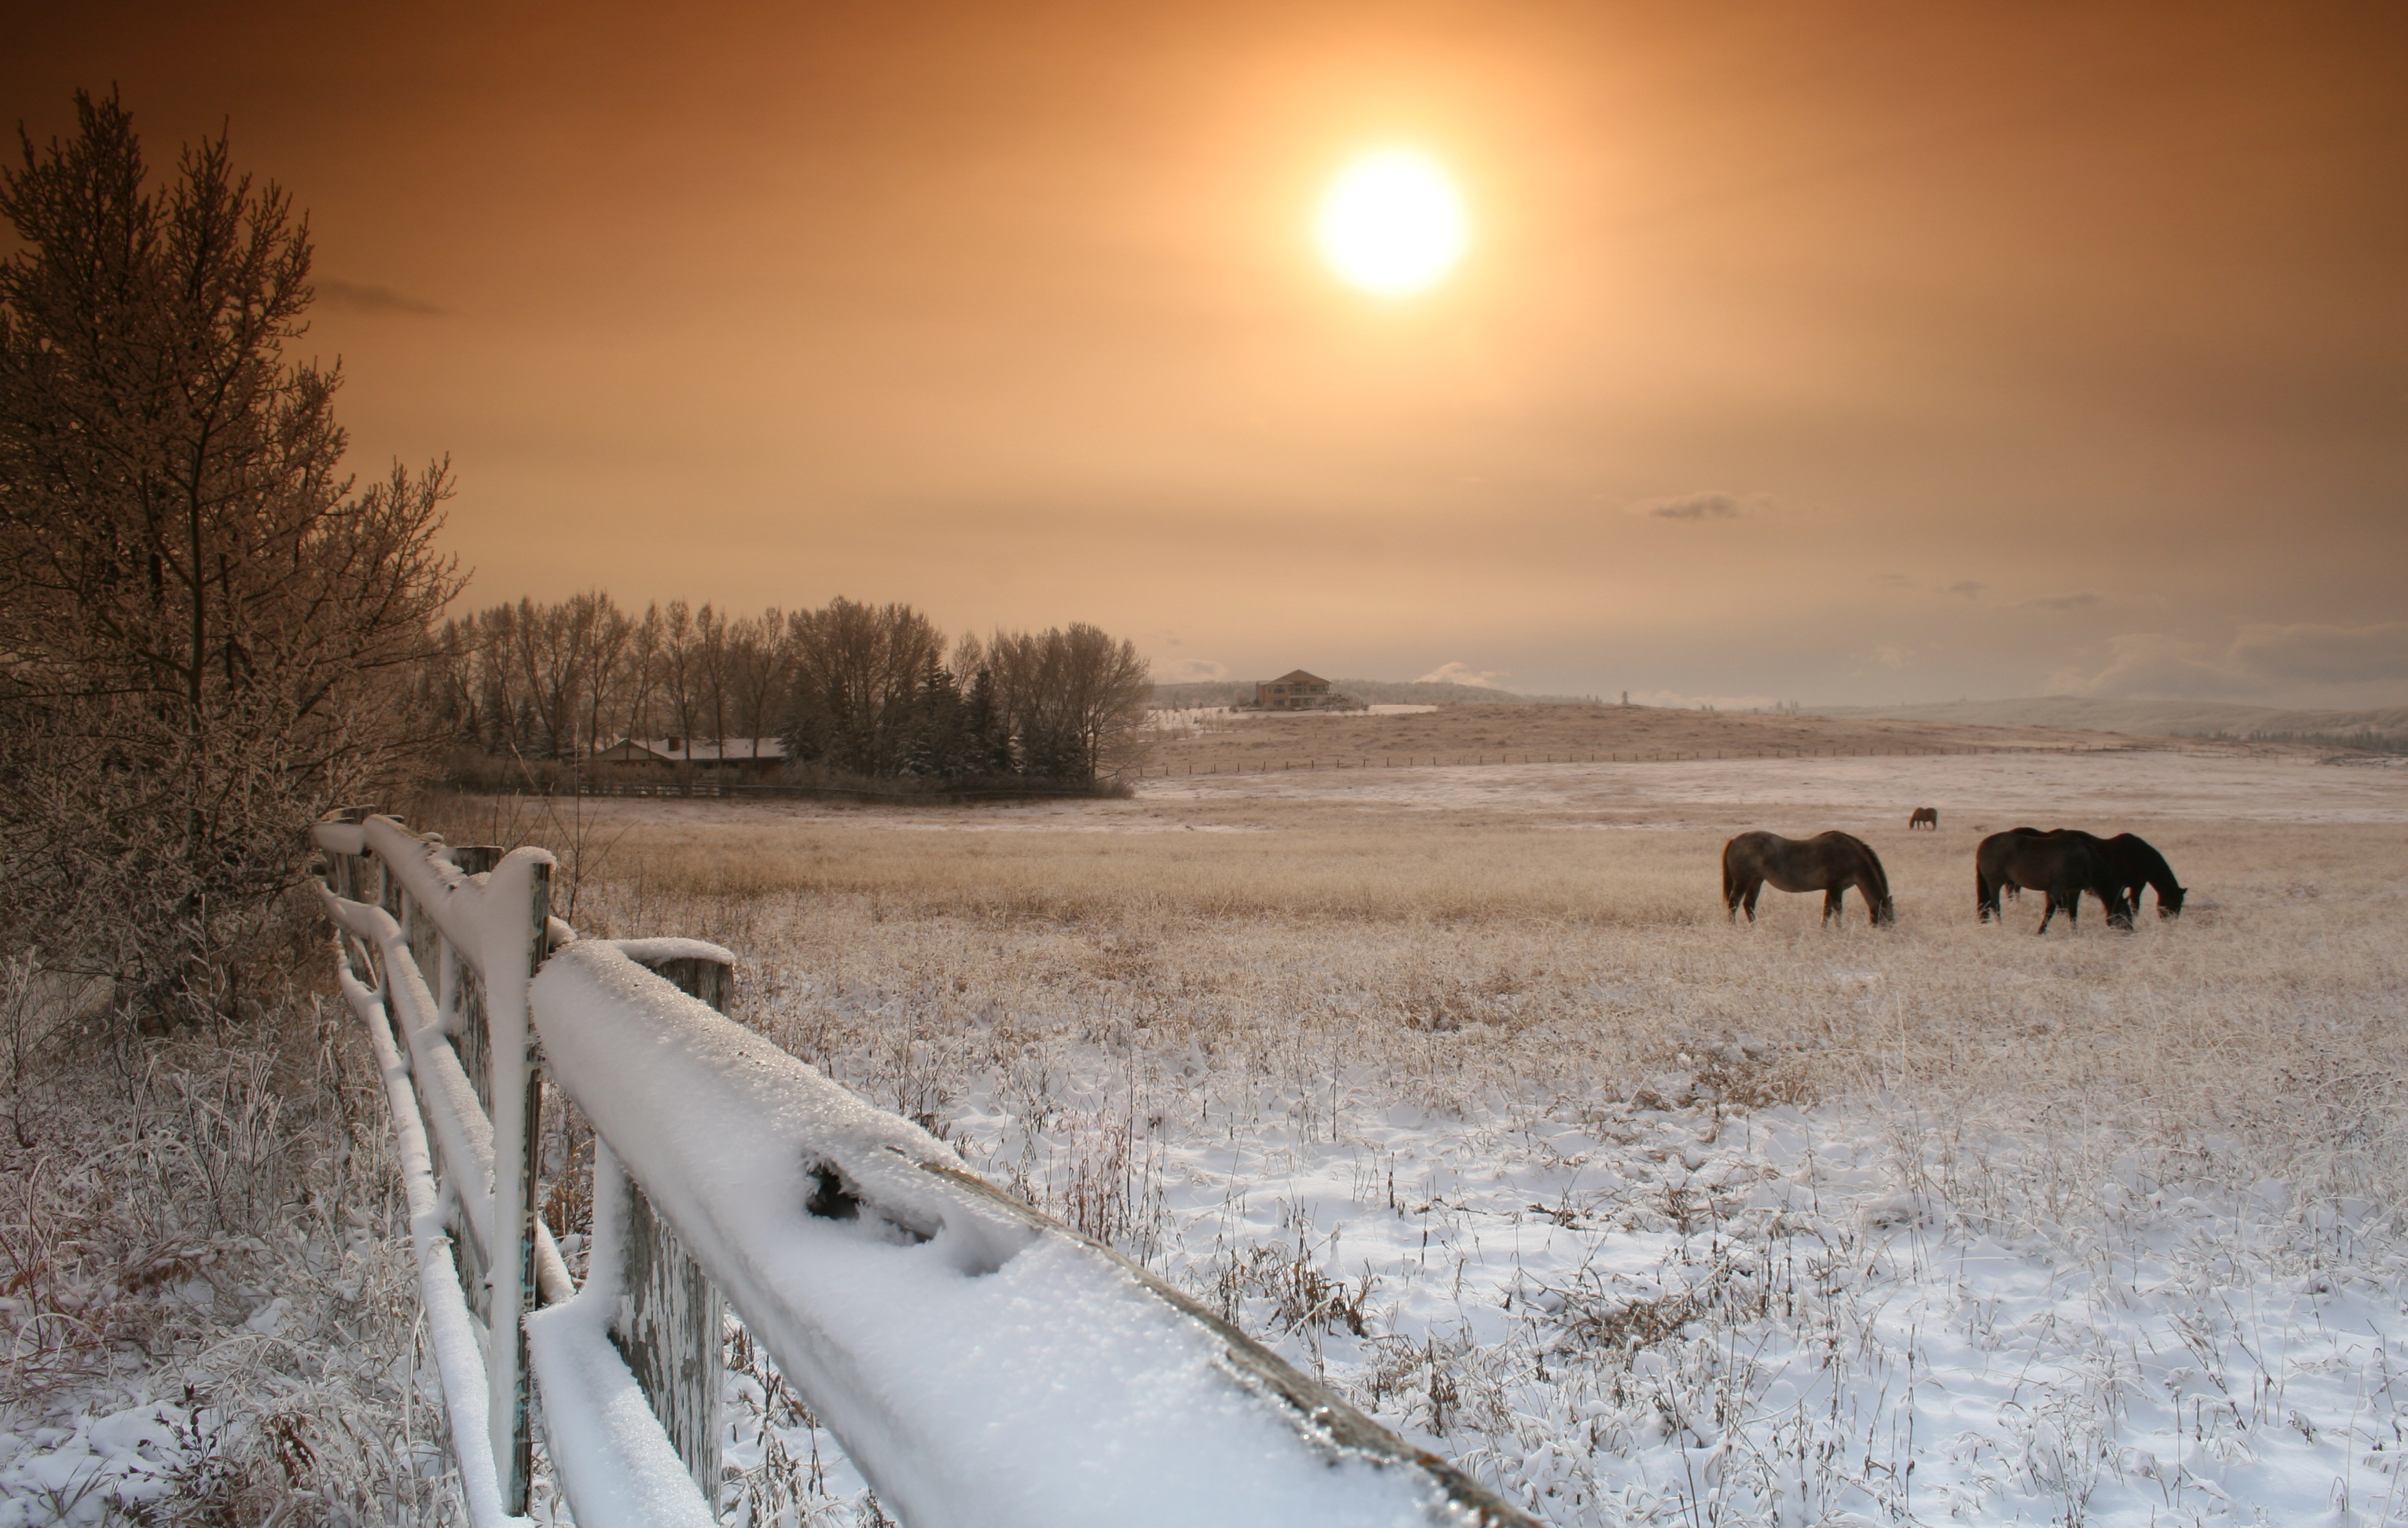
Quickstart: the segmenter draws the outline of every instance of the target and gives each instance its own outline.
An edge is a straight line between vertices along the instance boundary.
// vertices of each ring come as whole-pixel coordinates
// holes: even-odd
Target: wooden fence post
[[[455,985],[447,1008],[452,1026],[452,1042],[480,1105],[491,1119],[494,1103],[491,1095],[490,1049],[482,980],[473,960],[461,959],[454,954]],[[508,851],[497,845],[452,845],[452,863],[466,874],[489,873]]]
[[[621,1317],[610,1333],[652,1409],[708,1502],[717,1503],[721,1468],[719,1414],[724,1375],[723,1300],[666,1222],[656,1216],[641,1188],[629,1179],[624,1184],[627,1211],[623,1241]],[[727,963],[705,958],[683,957],[640,962],[690,995],[724,1013],[733,993],[733,969]]]
[[[485,1020],[494,1152],[488,1362],[492,1435],[506,1512],[523,1516],[527,1508],[532,1472],[533,1405],[523,1316],[537,1308],[536,1257],[542,1085],[535,1029],[526,1003],[526,987],[549,952],[551,863],[548,857],[527,860],[523,972],[490,970],[486,973]],[[488,883],[488,895],[508,891],[500,876]],[[491,948],[483,953],[489,962],[510,959]],[[498,1002],[495,977],[502,977]]]

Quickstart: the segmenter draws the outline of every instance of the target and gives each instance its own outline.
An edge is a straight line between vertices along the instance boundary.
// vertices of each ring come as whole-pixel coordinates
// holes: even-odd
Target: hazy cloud
[[[1508,670],[1475,670],[1466,664],[1458,661],[1450,661],[1421,676],[1416,683],[1442,683],[1479,687],[1498,687],[1495,682],[1510,675]]]
[[[2408,679],[2408,621],[2357,626],[2255,624],[2243,627],[2220,653],[2207,644],[2161,633],[2125,634],[2110,641],[2111,660],[2095,673],[2070,669],[2053,676],[2050,688],[2056,693],[2214,699],[2262,694],[2300,684],[2344,684]]]
[[[1739,496],[1720,491],[1700,491],[1674,497],[1637,501],[1627,506],[1628,512],[1689,523],[1740,518],[1753,509],[1762,509],[1767,501],[1760,495],[1744,499]]]
[[[2102,596],[2093,592],[2079,592],[2034,598],[2022,602],[2022,607],[2057,611],[2071,611],[2094,606],[2102,602]]]
[[[2333,683],[2408,678],[2408,620],[2355,627],[2310,624],[2289,625],[2253,624],[2241,628],[2230,649],[2229,660],[2243,670],[2274,679]]]
[[[2049,681],[2049,693],[2129,697],[2142,696],[2217,699],[2244,695],[2257,686],[2224,667],[2200,643],[2164,634],[2134,633],[2110,639],[2111,660],[2097,672],[2086,674],[2075,670],[2061,670]]]
[[[416,316],[442,316],[446,310],[433,304],[385,286],[321,277],[311,283],[318,302],[332,309],[361,313]]]
[[[1908,575],[1894,571],[1873,575],[1872,582],[1877,584],[1892,588],[1903,588],[1912,586],[1914,581]]]
[[[1181,658],[1154,669],[1154,678],[1161,683],[1185,683],[1217,681],[1226,678],[1228,670],[1226,665],[1215,661],[1197,658]]]
[[[1947,593],[1971,600],[1977,599],[1988,590],[1988,585],[1978,581],[1963,580],[1949,586]]]

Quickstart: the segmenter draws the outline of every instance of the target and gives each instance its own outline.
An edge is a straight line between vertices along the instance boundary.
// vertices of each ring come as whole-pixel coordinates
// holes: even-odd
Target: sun
[[[1319,247],[1340,275],[1353,285],[1382,296],[1402,296],[1426,289],[1445,275],[1462,255],[1468,241],[1468,222],[1460,196],[1444,171],[1428,158],[1405,150],[1375,151],[1346,167],[1322,201],[1316,226]]]

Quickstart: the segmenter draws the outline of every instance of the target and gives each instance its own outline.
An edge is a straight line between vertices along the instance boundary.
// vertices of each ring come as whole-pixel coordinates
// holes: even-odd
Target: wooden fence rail
[[[1407,1446],[1177,1290],[982,1179],[919,1126],[868,1106],[724,1014],[735,957],[696,940],[581,940],[550,914],[550,856],[421,839],[396,820],[352,810],[314,829],[341,987],[375,1046],[394,1119],[428,1326],[468,1517],[482,1528],[525,1521],[539,1436],[558,1489],[581,1526],[712,1524],[720,1476],[723,1309],[733,1310],[908,1528],[1212,1521],[1534,1528],[1530,1520],[1434,1457]],[[547,1088],[591,1124],[593,1222],[579,1279],[539,1219]]]

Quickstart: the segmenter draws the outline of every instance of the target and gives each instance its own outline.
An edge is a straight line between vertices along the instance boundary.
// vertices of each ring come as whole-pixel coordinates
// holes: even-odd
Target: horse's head
[[[1885,894],[1878,901],[1873,911],[1873,920],[1879,926],[1887,927],[1896,924],[1896,912],[1894,899]]]
[[[2175,885],[2168,890],[2161,890],[2158,895],[2157,910],[2161,917],[2175,917],[2181,915],[2187,888]]]

